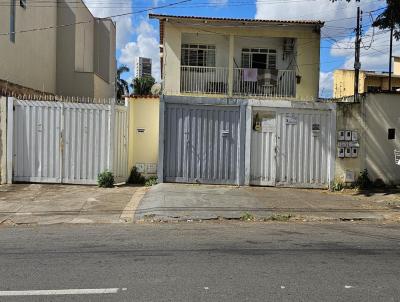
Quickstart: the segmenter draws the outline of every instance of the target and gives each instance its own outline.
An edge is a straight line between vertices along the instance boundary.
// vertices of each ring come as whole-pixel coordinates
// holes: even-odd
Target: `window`
[[[181,61],[181,65],[183,66],[216,67],[216,62],[215,58],[216,56],[216,49],[214,45],[209,45],[187,44],[182,44]]]
[[[394,128],[390,128],[389,130],[388,128],[388,140],[394,140],[395,138],[395,130]]]
[[[15,0],[11,0],[10,9],[10,41],[13,43],[15,43],[15,34],[16,26],[15,27],[16,20],[15,22],[16,14],[16,9]]]
[[[27,4],[27,0],[20,0],[20,6],[24,8],[26,8]]]
[[[256,48],[243,48],[242,51],[242,68],[246,68],[269,69],[277,69],[277,57],[276,50],[272,49]]]
[[[376,86],[368,86],[367,88],[367,92],[372,93],[376,93],[380,92],[381,88],[380,90],[380,87]]]

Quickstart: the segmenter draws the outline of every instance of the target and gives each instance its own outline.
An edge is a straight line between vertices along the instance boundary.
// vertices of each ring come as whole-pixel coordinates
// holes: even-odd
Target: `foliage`
[[[104,171],[98,175],[97,182],[98,182],[98,186],[104,188],[110,188],[114,187],[115,181],[112,172],[108,171]]]
[[[146,179],[145,184],[146,187],[149,187],[157,184],[158,182],[158,178],[155,176],[150,176],[150,177]]]
[[[355,187],[361,189],[367,189],[372,187],[372,182],[369,177],[368,170],[366,169],[364,169],[360,174],[358,178],[355,183]]]
[[[129,93],[129,87],[128,82],[121,78],[121,75],[126,72],[129,72],[130,70],[127,66],[123,65],[122,65],[117,69],[116,88],[117,98],[118,100],[122,99],[123,96]]]
[[[131,170],[130,175],[127,181],[128,184],[137,184],[141,185],[145,184],[146,179],[138,172],[136,167],[133,167]]]
[[[344,188],[344,183],[341,181],[336,180],[332,182],[331,187],[331,191],[334,192],[342,191]]]
[[[146,77],[138,77],[134,79],[132,84],[131,85],[131,86],[133,89],[135,95],[143,96],[147,95],[151,95],[151,89],[154,84],[155,84],[155,80],[153,77],[149,76],[144,76]]]
[[[387,0],[387,6],[385,10],[376,18],[372,25],[373,27],[377,27],[380,29],[389,29],[393,28],[394,30],[393,36],[396,40],[400,40],[400,1],[398,0]]]
[[[245,221],[251,221],[255,220],[255,217],[251,214],[247,212],[245,212],[240,218],[240,220]]]

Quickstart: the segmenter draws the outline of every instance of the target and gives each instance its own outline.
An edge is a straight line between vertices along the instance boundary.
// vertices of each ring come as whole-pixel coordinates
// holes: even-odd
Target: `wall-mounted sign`
[[[292,113],[286,113],[285,120],[286,125],[296,125],[298,122],[296,114]]]
[[[262,132],[275,132],[275,119],[262,118]]]
[[[137,131],[139,133],[144,133],[145,131],[145,129],[143,128],[138,128]]]
[[[338,143],[338,147],[340,148],[344,148],[348,147],[348,142],[343,141],[339,141]]]

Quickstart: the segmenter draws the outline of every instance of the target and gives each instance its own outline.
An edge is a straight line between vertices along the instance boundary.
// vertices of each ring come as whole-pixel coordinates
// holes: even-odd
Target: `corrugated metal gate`
[[[164,146],[164,180],[174,182],[197,183],[228,184],[238,184],[239,180],[239,169],[240,135],[241,131],[240,124],[240,111],[239,106],[218,106],[212,105],[208,106],[166,103],[164,117],[164,135],[165,139]]]
[[[258,129],[252,129],[251,168],[250,183],[258,185],[312,187],[325,187],[329,185],[330,144],[334,130],[331,125],[332,116],[330,110],[280,109],[264,108],[266,109],[253,109],[253,128],[257,125]],[[254,117],[258,112],[258,118]]]
[[[96,184],[98,173],[108,170],[113,172],[117,181],[125,181],[128,175],[127,163],[128,115],[126,107],[112,105],[40,101],[11,100],[10,106],[14,105],[14,111],[9,119],[14,121],[12,132],[13,148],[12,152],[13,168],[13,181],[82,184]]]

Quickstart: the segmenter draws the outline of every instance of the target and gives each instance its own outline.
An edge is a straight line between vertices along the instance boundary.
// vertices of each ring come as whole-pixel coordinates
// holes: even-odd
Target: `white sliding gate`
[[[112,171],[117,181],[125,181],[128,175],[128,112],[127,107],[113,104],[97,104],[42,101],[18,100],[10,98],[8,104],[9,108],[14,108],[8,111],[9,124],[14,125],[8,132],[8,141],[13,141],[11,153],[13,181],[55,183],[86,184],[95,184],[99,173],[106,170]]]

